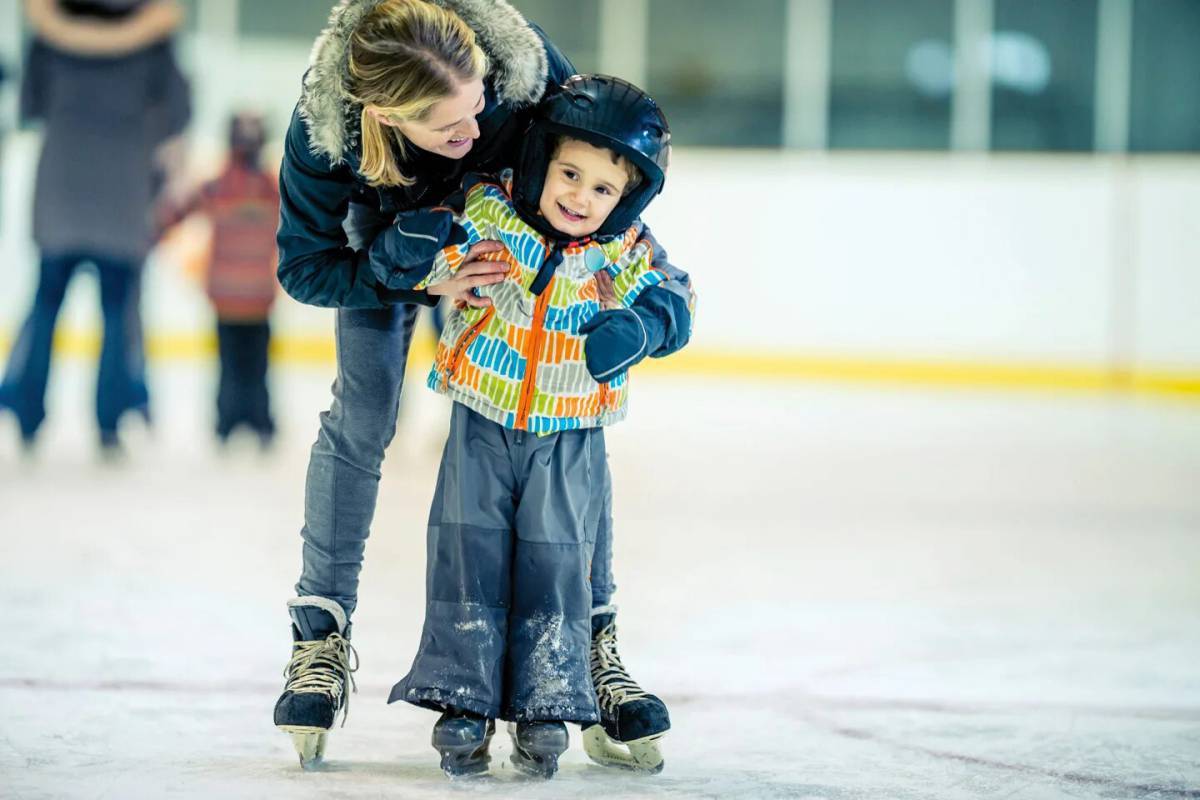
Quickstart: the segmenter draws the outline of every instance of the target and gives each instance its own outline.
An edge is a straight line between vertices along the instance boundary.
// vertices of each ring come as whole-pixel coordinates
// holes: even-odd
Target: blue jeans
[[[306,482],[302,572],[296,590],[300,596],[315,595],[335,600],[351,616],[357,604],[358,578],[376,502],[384,452],[395,434],[398,406],[417,307],[401,305],[379,310],[337,309],[336,318],[337,375],[332,388],[333,401],[329,410],[320,415],[320,432],[311,452]],[[601,471],[604,505],[596,535],[596,546],[591,572],[593,606],[608,605],[614,590],[611,571],[611,479],[606,460]]]
[[[0,388],[0,405],[10,408],[17,416],[23,437],[32,440],[45,418],[45,396],[50,367],[53,334],[68,285],[81,263],[92,263],[98,271],[104,329],[96,394],[96,412],[100,431],[115,433],[120,416],[130,409],[145,409],[148,399],[144,378],[144,364],[136,305],[140,278],[140,265],[88,254],[68,254],[43,257],[33,306],[15,341]]]

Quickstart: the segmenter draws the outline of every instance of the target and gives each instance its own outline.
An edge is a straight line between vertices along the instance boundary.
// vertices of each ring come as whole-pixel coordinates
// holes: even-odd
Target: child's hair
[[[622,193],[622,197],[626,196],[642,182],[643,178],[642,171],[626,157],[607,147],[600,147],[610,155],[613,164],[620,166],[626,171],[627,181]],[[593,146],[597,146],[586,140],[566,135],[560,135],[555,138],[550,158],[551,162],[557,157],[564,143],[574,141],[578,141]]]
[[[231,156],[236,160],[256,166],[266,141],[266,127],[262,115],[251,111],[239,111],[229,118],[229,147]]]
[[[425,0],[383,0],[365,16],[352,35],[349,48],[349,91],[352,98],[364,106],[361,118],[362,144],[361,173],[372,186],[409,186],[415,181],[401,172],[400,162],[404,157],[404,138],[393,128],[385,125],[366,112],[368,104],[395,121],[421,121],[438,102],[452,95],[458,82],[482,78],[487,72],[487,58],[476,42],[474,31],[453,12]],[[398,159],[392,145],[400,152]]]

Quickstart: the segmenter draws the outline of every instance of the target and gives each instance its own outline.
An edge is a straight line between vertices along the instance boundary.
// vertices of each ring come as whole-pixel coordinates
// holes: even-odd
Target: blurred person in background
[[[174,225],[193,213],[204,217],[211,227],[205,277],[206,291],[217,317],[217,336],[220,365],[216,434],[223,445],[235,428],[244,425],[256,434],[265,449],[273,440],[275,427],[270,410],[268,385],[269,315],[277,292],[275,238],[279,217],[279,197],[276,177],[264,171],[261,162],[266,135],[262,115],[244,111],[230,119],[228,163],[218,176],[176,203],[163,202],[162,227]]]
[[[37,170],[33,216],[34,239],[42,254],[34,304],[14,343],[0,389],[0,408],[10,409],[18,419],[23,445],[31,449],[45,416],[45,400],[54,330],[69,281],[80,267],[88,264],[98,272],[104,329],[95,405],[102,455],[119,455],[118,422],[131,409],[149,419],[138,303],[142,264],[152,243],[154,197],[161,184],[164,146],[182,132],[190,117],[189,87],[175,63],[170,38],[182,18],[174,4],[151,0],[25,0],[33,37],[21,86],[21,117],[44,122],[44,140]]]
[[[400,212],[437,205],[459,187],[465,171],[494,173],[513,164],[532,108],[546,90],[567,80],[576,70],[543,33],[502,0],[342,0],[315,45],[300,100],[288,130],[280,176],[279,279],[285,290],[300,302],[336,308],[337,374],[330,411],[324,412],[307,473],[302,573],[289,607],[294,642],[284,689],[275,707],[275,725],[291,735],[304,766],[322,757],[328,732],[345,710],[356,660],[349,639],[365,545],[375,508],[384,452],[393,437],[408,348],[418,304],[431,305],[442,296],[473,306],[490,304],[473,289],[502,281],[509,265],[481,258],[502,248],[496,241],[474,245],[454,277],[420,291],[388,289],[374,275],[388,273],[388,254],[404,235],[394,221]],[[635,304],[647,330],[644,354],[661,357],[683,346],[690,332],[689,281],[654,243],[654,265],[670,279],[644,292]],[[593,650],[604,649],[607,662],[616,657],[611,556],[611,480],[606,463],[601,475],[605,497],[591,570]],[[622,670],[632,699],[637,684]]]

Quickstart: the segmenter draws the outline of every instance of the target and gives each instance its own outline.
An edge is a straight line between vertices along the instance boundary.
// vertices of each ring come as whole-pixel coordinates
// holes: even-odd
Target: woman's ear
[[[369,116],[378,124],[385,127],[395,128],[399,126],[385,113],[375,106],[368,105],[363,108]]]

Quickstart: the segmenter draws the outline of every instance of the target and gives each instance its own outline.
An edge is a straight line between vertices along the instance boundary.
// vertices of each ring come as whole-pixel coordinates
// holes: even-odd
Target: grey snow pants
[[[603,428],[576,430],[541,436],[508,430],[456,402],[429,518],[427,546],[427,609],[420,645],[410,672],[393,688],[388,702],[402,700],[433,709],[460,708],[488,717],[519,721],[533,720],[598,721],[597,704],[588,668],[592,598],[589,575],[599,516],[604,513],[607,475]]]
[[[337,376],[332,389],[334,399],[329,410],[321,414],[319,434],[311,452],[306,481],[301,575],[295,589],[300,596],[316,595],[337,601],[351,618],[356,607],[358,580],[377,497],[384,453],[395,433],[399,400],[417,306],[399,305],[381,309],[338,309],[336,313]],[[602,470],[606,501],[594,535],[597,543],[592,575],[593,606],[609,605],[614,589],[611,568],[611,481],[606,463]]]

